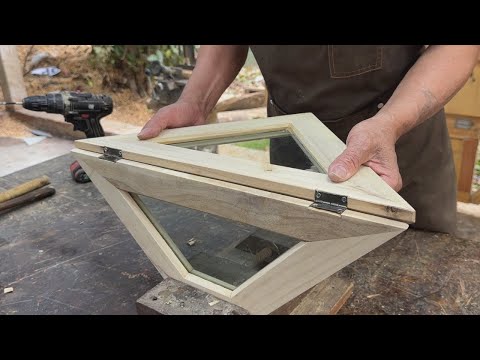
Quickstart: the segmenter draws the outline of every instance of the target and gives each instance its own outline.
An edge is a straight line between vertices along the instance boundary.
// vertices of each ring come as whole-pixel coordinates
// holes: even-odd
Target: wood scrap
[[[37,178],[17,186],[4,192],[0,193],[0,203],[7,201],[25,194],[29,192],[42,187],[46,185],[50,184],[50,180],[46,175],[41,177]]]
[[[337,275],[333,275],[318,284],[297,297],[270,314],[273,315],[334,315],[341,309],[351,295],[353,288],[353,282],[349,280],[342,278]]]
[[[55,189],[51,187],[45,187],[47,188],[42,188],[31,191],[23,195],[19,196],[7,201],[0,203],[0,215],[1,215],[8,211],[18,207],[23,206],[50,196],[55,194]]]
[[[244,90],[248,93],[259,92],[265,92],[265,88],[263,87],[244,86],[243,85]]]
[[[260,107],[266,105],[266,96],[265,92],[256,92],[252,93],[246,94],[236,97],[231,98],[218,103],[213,110],[217,112],[225,111],[238,110],[254,108]]]
[[[214,108],[207,119],[207,123],[213,123],[217,122],[217,114],[220,112],[236,110],[240,110],[263,107],[266,106],[267,99],[267,95],[266,91],[261,91],[257,92],[249,93],[227,99],[218,103]]]
[[[241,121],[251,119],[261,119],[267,117],[267,111],[266,107],[260,107],[256,108],[239,110],[226,111],[217,113],[217,122],[220,123],[237,121]]]

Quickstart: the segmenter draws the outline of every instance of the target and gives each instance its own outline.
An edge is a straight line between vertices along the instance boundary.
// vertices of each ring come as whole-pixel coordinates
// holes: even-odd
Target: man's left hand
[[[402,187],[402,179],[399,171],[395,149],[396,138],[394,129],[390,128],[387,123],[379,119],[371,118],[361,122],[352,128],[348,136],[346,144],[347,148],[335,160],[330,166],[328,170],[328,175],[333,182],[341,182],[347,180],[359,171],[361,165],[365,165],[369,167],[376,173],[389,185],[398,192]]]

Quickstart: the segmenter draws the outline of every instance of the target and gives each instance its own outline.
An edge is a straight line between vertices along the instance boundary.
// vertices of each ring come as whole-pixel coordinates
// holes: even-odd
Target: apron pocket
[[[383,47],[379,45],[328,45],[328,50],[330,74],[332,78],[347,78],[356,76],[381,69],[383,65]]]

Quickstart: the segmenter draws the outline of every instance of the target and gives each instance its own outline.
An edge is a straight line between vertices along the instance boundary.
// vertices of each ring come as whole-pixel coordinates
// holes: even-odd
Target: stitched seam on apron
[[[381,47],[376,50],[376,57],[375,64],[369,65],[352,71],[346,72],[336,72],[335,66],[334,53],[333,45],[328,45],[328,48],[332,51],[328,51],[330,72],[333,79],[334,78],[349,77],[363,74],[369,72],[373,70],[381,69],[383,61],[383,48]]]
[[[378,109],[378,102],[387,103],[390,98],[398,85],[393,86],[395,87],[389,89],[385,92],[377,97],[375,100],[361,109],[349,115],[337,119],[327,120],[322,120],[323,123],[338,123],[344,121],[348,121],[355,117],[360,117],[367,116],[362,120],[365,120],[370,117],[375,115],[380,109]],[[372,114],[369,116],[367,115]]]
[[[376,52],[376,57],[375,64],[370,65],[354,70],[351,71],[337,72],[335,68],[335,58],[333,55],[333,46],[332,49],[332,62],[334,73],[340,75],[349,75],[358,73],[359,74],[363,72],[367,71],[373,68],[381,67],[382,53],[381,48],[377,49]]]

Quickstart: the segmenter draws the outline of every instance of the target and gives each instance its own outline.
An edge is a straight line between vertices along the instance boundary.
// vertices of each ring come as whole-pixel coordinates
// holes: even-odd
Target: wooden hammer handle
[[[0,215],[12,209],[34,202],[55,194],[55,189],[51,187],[47,187],[43,188],[37,189],[23,195],[17,197],[13,199],[0,203]]]
[[[50,180],[46,175],[41,177],[37,178],[22,184],[6,191],[0,193],[0,203],[4,202],[17,197],[44,186],[50,184]]]

